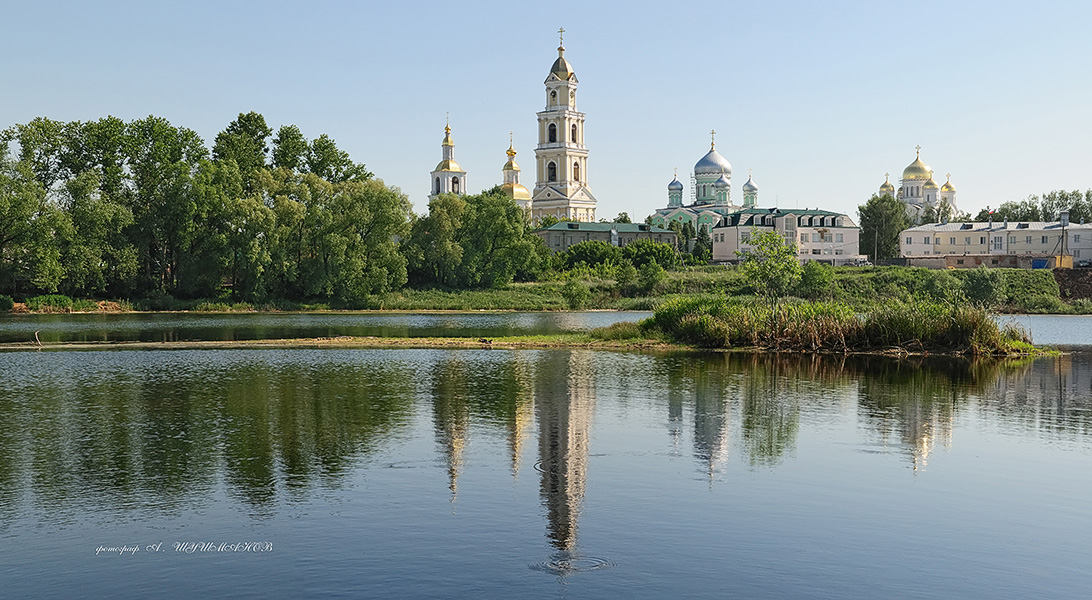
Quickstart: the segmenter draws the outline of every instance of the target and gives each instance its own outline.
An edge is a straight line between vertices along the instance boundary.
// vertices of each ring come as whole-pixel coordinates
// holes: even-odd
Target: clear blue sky
[[[566,53],[580,81],[579,109],[587,114],[588,176],[602,218],[626,211],[637,221],[666,203],[666,187],[676,166],[684,183],[717,130],[717,149],[734,165],[733,198],[738,200],[751,167],[763,206],[820,207],[853,214],[891,172],[894,184],[921,144],[923,160],[935,169],[938,183],[951,171],[960,208],[969,212],[1051,190],[1092,188],[1092,35],[1092,2],[759,2],[308,2],[42,2],[8,2],[0,45],[0,127],[44,116],[58,120],[92,120],[111,114],[127,120],[153,114],[195,130],[209,143],[239,112],[260,111],[273,128],[294,123],[311,139],[324,132],[381,178],[407,193],[420,213],[426,209],[430,172],[439,160],[445,113],[450,113],[457,160],[467,170],[471,192],[498,184],[512,130],[525,185],[534,185],[535,114],[545,104],[543,82],[556,55],[557,29],[564,26]]]

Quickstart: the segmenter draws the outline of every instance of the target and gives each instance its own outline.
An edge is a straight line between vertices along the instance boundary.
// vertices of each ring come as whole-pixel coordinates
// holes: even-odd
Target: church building
[[[685,223],[689,221],[697,232],[704,225],[709,229],[719,223],[723,217],[737,212],[743,208],[753,208],[757,205],[758,188],[750,177],[743,187],[743,206],[732,204],[731,191],[732,165],[715,148],[715,131],[711,131],[711,148],[695,165],[691,179],[691,203],[683,205],[684,185],[675,177],[668,185],[668,202],[666,207],[658,209],[652,216],[652,225],[669,229],[672,222]]]
[[[546,90],[546,108],[537,113],[539,143],[535,150],[537,175],[531,203],[531,220],[536,223],[546,216],[586,222],[595,222],[596,200],[588,186],[587,150],[584,137],[585,115],[577,110],[577,76],[564,56],[563,37],[557,57],[544,83]]]
[[[904,169],[898,190],[886,179],[877,192],[879,196],[891,196],[904,201],[907,206],[907,215],[913,222],[918,222],[927,209],[938,209],[944,204],[950,207],[953,214],[958,212],[955,201],[956,191],[950,180],[951,174],[949,173],[945,184],[938,186],[934,179],[932,168],[920,159],[920,145],[916,147],[917,153],[915,160]],[[885,174],[888,179],[891,174]]]
[[[432,182],[432,191],[429,197],[430,201],[438,195],[443,193],[466,194],[466,174],[454,159],[454,143],[450,135],[451,129],[448,123],[445,127],[445,136],[442,142],[442,158],[435,169],[431,174]]]

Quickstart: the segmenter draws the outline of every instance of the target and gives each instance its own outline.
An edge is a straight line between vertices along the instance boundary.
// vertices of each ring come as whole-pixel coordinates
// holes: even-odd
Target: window
[[[805,233],[801,233],[800,236],[800,242],[805,244],[808,240],[808,235]]]
[[[835,242],[838,243],[843,243],[844,241],[844,234],[838,233],[839,234],[835,234]]]
[[[573,179],[578,182],[581,181],[580,176],[580,166],[578,162],[573,162]]]
[[[1028,235],[1027,237],[1026,235],[1025,243],[1030,245],[1032,242],[1032,236]]]
[[[824,255],[829,255],[832,253],[831,249],[827,248],[822,250]]]
[[[440,193],[440,181],[439,177],[435,177],[434,193],[437,193],[436,194]]]
[[[833,241],[833,236],[831,233],[827,232],[822,234],[822,241],[825,242],[829,243]]]
[[[1016,237],[1017,236],[1011,235],[1008,240],[1009,244],[1011,245],[1016,244]]]
[[[956,238],[954,237],[950,237],[949,240],[949,244],[951,245],[955,245],[956,243]]]
[[[835,249],[834,252],[835,255],[842,255],[844,254],[844,250],[840,249]]]
[[[1043,244],[1047,244],[1048,242],[1048,237],[1049,236],[1043,235],[1041,239],[1041,243]]]
[[[908,245],[912,245],[912,237],[907,237],[905,240],[905,244]]]
[[[821,254],[821,250],[817,248],[816,249],[812,249],[811,252],[812,255],[819,255]]]
[[[577,143],[577,127],[574,123],[571,127],[571,142],[573,143]]]
[[[957,259],[956,263],[961,265],[965,263],[964,259]]]
[[[555,124],[550,124],[548,128],[548,142],[553,143],[557,142],[557,129]]]
[[[965,237],[964,240],[964,244],[966,245],[970,245],[971,243],[971,238],[969,237]]]
[[[927,237],[924,238],[923,243],[927,245],[931,244],[931,238],[927,236]]]
[[[816,243],[821,241],[821,237],[819,233],[815,232],[814,231],[811,235],[812,239],[811,241]]]
[[[452,191],[457,194],[460,193],[459,186],[459,178],[457,177],[453,177],[452,180]]]
[[[1073,242],[1076,243],[1080,243],[1080,234],[1074,234],[1073,238]]]
[[[745,232],[741,234],[741,241],[744,243],[749,243],[750,239],[750,234],[749,232]]]
[[[553,182],[557,180],[557,172],[556,163],[550,162],[547,166],[547,181]]]
[[[986,236],[980,236],[980,240],[979,244],[986,244]]]

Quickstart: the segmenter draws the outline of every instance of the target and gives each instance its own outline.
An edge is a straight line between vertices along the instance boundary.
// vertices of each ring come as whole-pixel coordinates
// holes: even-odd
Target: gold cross
[[[559,28],[558,32],[559,34],[559,44],[563,46],[563,34],[565,30],[563,28]]]
[[[920,151],[921,147],[922,146],[918,145],[915,148],[917,153],[920,155]]]
[[[715,130],[711,130],[710,135],[711,133],[711,150],[716,148],[715,147]]]
[[[888,181],[890,176],[889,172],[887,173],[885,173],[885,181]]]

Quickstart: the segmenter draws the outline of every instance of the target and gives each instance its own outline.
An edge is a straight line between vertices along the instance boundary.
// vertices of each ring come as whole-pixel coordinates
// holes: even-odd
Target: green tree
[[[600,240],[590,240],[571,245],[563,255],[566,268],[570,268],[582,264],[592,267],[602,264],[616,264],[621,261],[622,249]]]
[[[700,264],[705,264],[710,262],[712,258],[712,240],[708,224],[702,224],[699,228],[691,254]]]
[[[339,183],[347,181],[366,181],[372,178],[373,174],[367,170],[363,164],[354,163],[346,152],[338,148],[334,140],[325,134],[323,134],[311,143],[310,152],[307,159],[307,167],[308,171],[332,183]]]
[[[773,230],[761,231],[756,229],[751,232],[751,250],[745,252],[737,251],[737,256],[742,257],[741,271],[746,278],[751,281],[757,292],[766,298],[771,305],[777,303],[779,299],[795,287],[802,274],[802,268],[796,255],[795,243],[788,243],[781,234]]]
[[[296,171],[303,169],[306,163],[310,149],[308,142],[296,125],[284,125],[279,128],[276,136],[273,141],[272,164],[274,168],[284,168]]]
[[[1006,297],[1006,283],[1003,274],[998,270],[980,266],[979,268],[967,270],[963,275],[962,291],[965,296],[971,303],[987,308],[995,307],[1003,303]]]
[[[245,180],[249,181],[251,174],[257,170],[265,167],[268,150],[267,140],[272,135],[272,131],[261,114],[253,111],[245,114],[240,113],[237,118],[228,125],[226,129],[218,134],[215,140],[212,153],[215,160],[220,161],[234,160]]]
[[[873,195],[867,203],[858,207],[861,232],[860,230],[859,246],[861,250],[869,254],[872,260],[892,258],[899,256],[899,234],[910,226],[906,211],[905,203],[888,195],[882,196]]]
[[[459,238],[465,253],[459,271],[461,285],[465,287],[499,287],[511,282],[517,272],[525,268],[529,260],[537,254],[521,209],[497,186],[488,191],[466,197],[467,206]]]
[[[666,279],[666,275],[663,269],[657,261],[649,261],[640,266],[637,277],[639,286],[645,293],[652,294],[661,283]]]
[[[613,220],[614,223],[632,223],[632,222],[627,212],[620,212]]]
[[[410,235],[403,244],[402,248],[407,260],[410,281],[418,285],[437,285],[456,288],[459,284],[458,274],[462,263],[464,250],[460,240],[460,226],[468,204],[463,197],[455,194],[441,194],[429,201],[429,214],[413,221]]]
[[[646,239],[638,239],[628,244],[622,248],[622,258],[634,265],[637,269],[650,262],[655,262],[663,268],[674,268],[678,263],[678,255],[675,249],[669,244]]]
[[[137,252],[123,233],[133,222],[131,211],[101,192],[100,174],[95,170],[86,170],[66,184],[67,216],[59,240],[62,245],[61,259],[67,272],[61,289],[69,295],[127,295],[132,292],[131,286],[137,271]]]
[[[827,264],[812,260],[803,265],[799,284],[797,288],[797,293],[800,297],[813,300],[826,299],[832,297],[834,286],[834,268]]]

